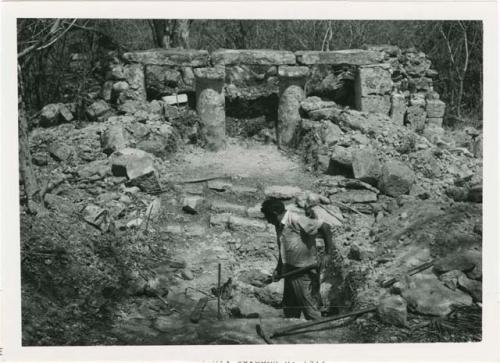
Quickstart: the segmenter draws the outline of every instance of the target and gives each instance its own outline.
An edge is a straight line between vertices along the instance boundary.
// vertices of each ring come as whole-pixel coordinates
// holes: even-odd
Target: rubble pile
[[[117,242],[134,235],[138,256],[152,255],[157,263],[146,277],[137,267],[131,268],[124,295],[120,308],[135,318],[115,316],[113,332],[119,341],[134,343],[149,342],[192,343],[199,335],[211,342],[225,340],[203,325],[203,317],[220,314],[226,319],[280,318],[283,283],[268,281],[276,263],[277,250],[274,226],[267,224],[259,208],[265,198],[281,199],[289,211],[320,219],[331,226],[337,251],[333,267],[322,274],[321,293],[325,315],[371,307],[383,326],[409,327],[426,320],[428,316],[447,317],[458,306],[482,306],[481,270],[482,132],[472,128],[451,131],[441,127],[445,107],[431,87],[436,75],[424,53],[390,46],[372,47],[362,50],[325,52],[245,51],[219,50],[210,55],[204,51],[164,50],[132,52],[111,63],[101,93],[86,109],[89,124],[73,125],[75,110],[71,104],[49,104],[40,112],[40,127],[31,131],[30,146],[36,176],[53,186],[44,188],[43,201],[50,214],[75,216],[98,236],[112,236]],[[258,138],[288,146],[279,151],[272,145],[262,152],[256,139],[235,141],[246,145],[244,163],[260,158],[259,172],[286,151],[291,161],[298,153],[308,171],[297,168],[294,179],[282,170],[270,175],[217,175],[217,171],[233,167],[219,151],[233,147],[226,136],[225,99],[253,100],[273,96],[280,139],[274,138],[274,129],[254,130]],[[237,342],[255,343],[255,331],[248,333],[248,323],[242,320],[234,338]],[[353,92],[348,101],[341,101],[339,82],[351,82]],[[189,169],[185,157],[198,153],[206,155],[205,161]],[[180,93],[196,91],[196,112]],[[217,291],[217,264],[222,264],[223,288]],[[193,306],[203,306],[205,313],[192,321]],[[324,335],[325,342],[343,341],[340,335]],[[256,128],[270,123],[257,117]],[[340,79],[338,72],[342,64],[348,65]],[[222,299],[222,310],[217,310],[216,297]],[[158,250],[169,250],[167,260]],[[320,255],[325,250],[318,240]],[[210,170],[210,176],[198,174]]]

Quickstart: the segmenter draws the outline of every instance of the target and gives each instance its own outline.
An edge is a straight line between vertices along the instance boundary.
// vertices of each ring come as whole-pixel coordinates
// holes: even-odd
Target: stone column
[[[201,120],[201,134],[205,144],[206,148],[213,151],[217,151],[225,146],[225,101],[224,90],[225,70],[221,67],[216,67],[212,68],[195,68],[194,72],[196,87],[196,108]]]
[[[301,120],[300,111],[300,103],[305,97],[305,93],[304,89],[309,73],[309,68],[305,66],[280,66],[278,70],[279,80],[279,91],[280,97],[278,111],[278,123],[277,128],[279,145],[289,145],[293,139],[295,131]]]

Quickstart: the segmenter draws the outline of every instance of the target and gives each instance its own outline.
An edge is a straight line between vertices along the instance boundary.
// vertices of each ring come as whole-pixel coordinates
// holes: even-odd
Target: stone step
[[[227,212],[245,216],[247,212],[247,207],[237,204],[224,201],[216,200],[217,201],[212,201],[210,204],[210,209],[215,212],[220,213],[225,213]]]

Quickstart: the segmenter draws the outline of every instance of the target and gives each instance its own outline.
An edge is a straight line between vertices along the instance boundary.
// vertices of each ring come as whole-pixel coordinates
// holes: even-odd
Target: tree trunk
[[[29,213],[36,214],[38,211],[38,202],[37,198],[39,198],[38,192],[39,192],[38,184],[35,176],[33,170],[29,146],[28,129],[28,125],[25,112],[25,107],[22,96],[23,92],[21,77],[21,69],[18,65],[18,119],[19,141],[19,160],[20,176],[23,184],[26,197],[27,206]]]
[[[156,46],[162,48],[170,48],[170,40],[169,31],[168,20],[164,19],[152,19],[153,29],[153,38]]]
[[[174,32],[172,44],[172,47],[177,48],[189,49],[190,47],[189,41],[190,27],[190,21],[186,19],[175,20],[175,24],[173,27]]]

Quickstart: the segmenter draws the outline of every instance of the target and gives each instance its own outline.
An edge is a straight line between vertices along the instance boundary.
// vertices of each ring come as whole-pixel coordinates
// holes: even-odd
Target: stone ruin
[[[125,53],[121,60],[116,59],[110,66],[102,91],[102,99],[126,109],[131,102],[144,102],[187,93],[187,100],[197,111],[201,120],[201,134],[206,146],[212,150],[217,150],[224,146],[227,101],[242,100],[250,102],[276,97],[278,135],[282,144],[289,144],[301,119],[300,104],[307,96],[318,96],[325,100],[331,100],[340,106],[368,113],[379,113],[390,117],[395,124],[406,124],[416,131],[422,131],[429,125],[441,127],[445,110],[445,104],[433,89],[433,80],[438,76],[425,54],[414,49],[402,50],[395,46],[367,46],[362,49],[327,51],[301,51],[295,52],[280,50],[218,50],[211,53],[205,50],[155,49]]]

